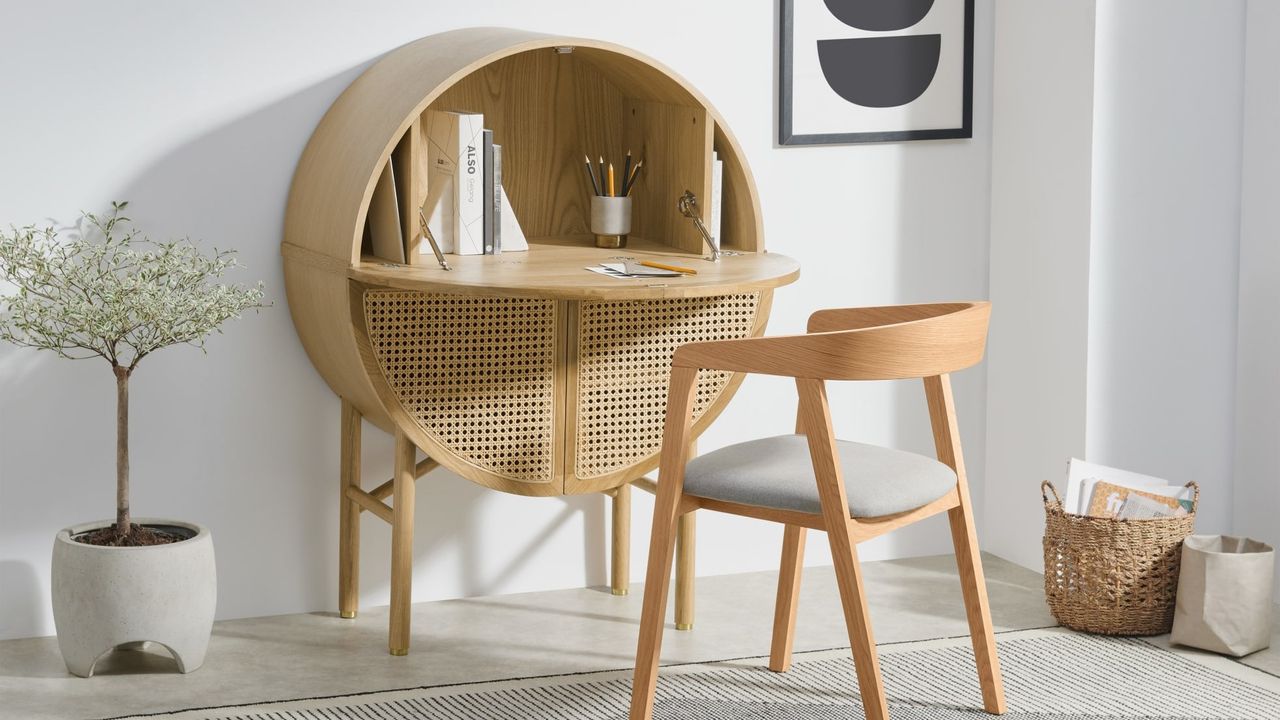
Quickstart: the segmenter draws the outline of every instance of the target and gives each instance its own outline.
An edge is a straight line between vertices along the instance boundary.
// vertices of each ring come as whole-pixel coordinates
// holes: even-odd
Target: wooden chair
[[[985,709],[995,715],[1005,711],[1001,679],[948,373],[977,364],[984,354],[990,303],[976,302],[825,310],[812,314],[806,335],[692,343],[680,347],[674,354],[630,714],[631,720],[651,719],[678,518],[700,508],[784,523],[785,529],[769,668],[780,673],[789,667],[806,528],[827,531],[863,703],[868,720],[886,719],[887,708],[856,548],[857,543],[947,510]],[[799,396],[797,434],[737,444],[689,461],[690,416],[699,368],[795,377]],[[826,380],[881,380],[923,378],[938,461],[909,453],[835,439],[825,387]]]

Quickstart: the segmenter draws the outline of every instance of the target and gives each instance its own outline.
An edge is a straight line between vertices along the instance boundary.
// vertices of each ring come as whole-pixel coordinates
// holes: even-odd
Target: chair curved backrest
[[[631,705],[631,720],[651,720],[671,571],[677,536],[686,543],[694,510],[707,509],[780,522],[786,525],[769,668],[781,672],[790,664],[805,527],[825,530],[831,547],[865,715],[870,720],[887,720],[888,711],[856,548],[860,542],[944,511],[948,514],[985,710],[997,715],[1005,711],[1003,690],[949,375],[980,362],[984,353],[990,310],[988,301],[826,310],[810,315],[807,334],[692,343],[679,347],[674,353],[667,399],[663,441]],[[685,475],[693,438],[693,415],[701,368],[794,377],[798,396],[796,433],[806,439],[821,511],[817,514],[685,493]],[[870,518],[854,518],[850,509],[840,442],[835,435],[826,388],[826,380],[890,380],[922,377],[938,461],[954,470],[955,486],[944,495],[911,510]],[[692,621],[692,596],[677,589],[677,623]],[[892,478],[858,478],[863,482],[892,482]]]
[[[820,310],[809,317],[808,334],[693,343],[680,346],[672,359],[675,367],[706,369],[830,380],[888,380],[938,376],[975,365],[984,355],[990,311],[989,301]]]

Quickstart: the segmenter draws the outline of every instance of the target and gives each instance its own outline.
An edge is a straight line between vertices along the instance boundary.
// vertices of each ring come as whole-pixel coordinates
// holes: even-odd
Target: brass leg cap
[[[691,623],[687,624],[683,624],[677,623],[675,628],[679,631],[687,631],[692,630],[693,624]]]
[[[618,596],[624,596],[628,595],[629,591],[628,589],[623,589],[613,588],[611,591],[613,595]]]
[[[356,617],[356,611],[340,611],[340,617],[344,619],[352,619]]]
[[[389,651],[390,655],[399,657],[408,655],[408,648],[400,649],[394,648],[390,648]]]

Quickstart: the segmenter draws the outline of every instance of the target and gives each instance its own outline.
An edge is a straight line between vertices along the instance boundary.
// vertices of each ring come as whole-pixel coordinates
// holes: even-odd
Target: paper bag
[[[1171,642],[1238,657],[1269,647],[1271,635],[1271,607],[1274,565],[1274,552],[1271,546],[1253,539],[1214,535],[1191,535],[1184,541]]]

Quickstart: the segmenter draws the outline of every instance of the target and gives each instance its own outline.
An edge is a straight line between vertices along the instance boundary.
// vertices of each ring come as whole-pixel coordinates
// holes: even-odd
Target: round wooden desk
[[[438,465],[495,490],[534,496],[603,492],[613,497],[613,591],[628,590],[629,485],[656,467],[660,450],[670,361],[675,348],[687,342],[754,336],[764,332],[774,288],[795,281],[799,266],[786,256],[764,252],[757,194],[738,144],[706,101],[672,72],[628,50],[592,40],[554,37],[503,29],[472,29],[425,38],[395,50],[371,67],[342,94],[316,129],[299,163],[290,195],[283,250],[288,298],[296,329],[316,368],[342,400],[339,607],[343,617],[355,617],[358,601],[359,514],[366,510],[392,524],[391,653],[408,652],[414,480]],[[529,250],[490,256],[450,256],[451,272],[418,254],[415,215],[425,195],[424,112],[462,107],[482,113],[504,148],[503,183],[529,241]],[[649,173],[634,194],[635,232],[625,250],[597,250],[585,226],[590,191],[580,162],[583,146],[638,150]],[[410,265],[371,256],[365,230],[376,182],[387,168],[394,168]],[[675,200],[686,188],[710,198],[712,149],[724,163],[722,247],[732,252],[715,264],[702,258],[700,239],[691,222],[675,211]],[[396,436],[394,478],[372,489],[363,488],[359,472],[361,418]],[[613,279],[584,269],[620,256],[694,267],[698,274],[675,278]],[[709,372],[699,378],[694,438],[721,412],[742,379],[729,373]],[[692,514],[678,564],[677,625],[692,623]],[[535,81],[559,88],[555,93],[529,94]]]
[[[639,240],[624,251],[593,248],[589,237],[535,242],[527,252],[451,258],[452,273],[431,266],[405,267],[365,261],[349,270],[356,333],[371,383],[394,425],[435,460],[468,479],[499,490],[526,495],[556,495],[608,491],[635,480],[656,467],[661,441],[670,358],[676,347],[691,341],[754,336],[763,331],[774,287],[795,280],[799,267],[789,258],[771,253],[730,255],[715,263]],[[584,269],[614,257],[653,258],[696,268],[699,274],[680,278],[614,279]],[[694,426],[699,433],[723,408],[741,380],[728,373],[706,373],[700,383]]]

